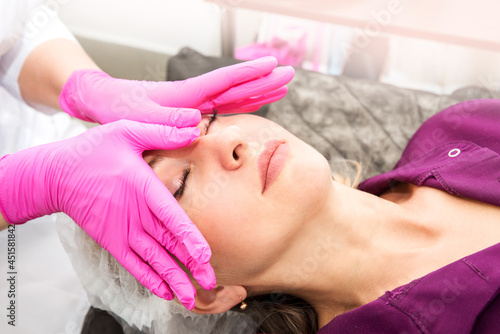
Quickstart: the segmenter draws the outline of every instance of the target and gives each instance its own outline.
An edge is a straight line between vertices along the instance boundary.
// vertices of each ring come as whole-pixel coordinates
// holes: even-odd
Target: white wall
[[[199,0],[49,0],[59,4],[59,14],[74,34],[88,42],[100,41],[104,43],[87,43],[88,51],[108,73],[127,78],[146,79],[147,69],[167,62],[161,55],[175,55],[183,46],[188,46],[206,55],[213,56],[220,56],[220,10],[216,4]],[[381,81],[410,88],[427,90],[439,93],[448,93],[459,87],[466,85],[477,85],[496,90],[500,89],[500,53],[417,40],[405,40],[394,36]],[[236,46],[241,46],[253,42],[259,29],[259,24],[263,16],[258,12],[246,10],[237,10]],[[106,48],[106,42],[126,46],[133,49]],[[140,50],[156,51],[157,56],[152,58]]]
[[[74,34],[81,37],[139,48],[171,55],[176,54],[179,49],[185,46],[189,46],[207,55],[220,55],[220,13],[217,5],[200,0],[58,0],[54,0],[60,4],[59,13],[61,18]]]

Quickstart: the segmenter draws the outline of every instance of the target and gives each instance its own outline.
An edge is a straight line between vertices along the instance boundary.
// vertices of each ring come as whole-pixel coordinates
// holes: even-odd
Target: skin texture
[[[170,151],[151,151],[146,153],[145,158],[148,163],[156,155],[168,158],[155,163],[154,169],[173,195],[177,189],[185,166],[191,167],[186,189],[179,201],[181,205],[206,238],[213,241],[213,253],[218,260],[211,263],[217,268],[219,262],[225,264],[219,268],[221,276],[237,277],[242,278],[257,275],[264,270],[274,261],[276,247],[282,238],[293,238],[295,232],[292,226],[298,226],[314,209],[315,203],[312,194],[318,191],[317,183],[307,181],[318,177],[318,173],[322,173],[322,185],[330,179],[327,161],[318,152],[277,125],[257,116],[247,115],[230,117],[220,117],[209,127],[209,133],[205,135],[204,127],[208,122],[208,118],[204,118],[200,124],[201,136],[192,146],[183,149]],[[286,142],[293,147],[290,151],[284,168],[278,178],[266,192],[262,193],[263,188],[257,165],[257,159],[263,148],[263,143],[272,138]],[[281,218],[288,222],[290,228],[285,236],[275,222]],[[301,187],[295,187],[293,192],[282,193],[282,189],[291,189],[293,185],[301,183]],[[245,263],[246,270],[242,271],[231,268],[240,268],[240,263]],[[228,249],[238,250],[230,256],[226,256]],[[253,259],[247,257],[250,252],[256,255]],[[291,209],[289,204],[293,201],[295,208]],[[312,170],[310,166],[321,166]],[[239,157],[236,161],[233,152]]]
[[[46,42],[40,45],[33,50],[27,58],[19,75],[18,81],[21,93],[24,100],[29,103],[36,106],[44,105],[57,109],[61,109],[58,100],[62,87],[69,77],[75,70],[86,69],[94,69],[99,70],[99,68],[78,44],[66,39],[55,39]]]
[[[0,212],[0,231],[1,231],[7,228],[8,227],[8,223],[5,220],[2,214]]]
[[[49,106],[56,109],[60,109],[58,100],[62,87],[72,72],[78,69],[100,69],[84,51],[78,44],[66,39],[54,39],[41,44],[33,50],[27,58],[19,75],[18,81],[22,97],[27,102],[33,105],[42,105]],[[0,213],[0,231],[6,229],[8,225],[3,216]]]
[[[213,251],[212,262],[217,278],[218,288],[208,291],[198,288],[195,313],[221,313],[239,303],[249,294],[281,292],[295,295],[309,302],[317,311],[321,327],[337,315],[370,302],[385,292],[424,275],[460,258],[500,242],[500,208],[472,200],[456,197],[437,189],[401,184],[379,197],[346,186],[332,180],[328,163],[317,151],[270,121],[252,115],[243,115],[217,119],[205,134],[206,117],[199,125],[202,133],[199,139],[189,147],[173,151],[149,151],[143,155],[172,194],[177,190],[185,166],[191,167],[185,190],[179,202],[206,238]],[[265,141],[270,139],[287,142],[290,150],[283,170],[272,186],[263,194],[256,161]]]
[[[99,170],[93,165],[73,179],[74,184],[93,185],[83,196],[69,196],[63,198],[65,188],[56,184],[65,177],[59,178],[49,171],[46,175],[53,183],[46,180],[45,189],[52,193],[50,198],[43,198],[45,191],[24,191],[25,197],[4,195],[3,210],[5,220],[11,223],[23,223],[36,217],[60,211],[66,212],[95,240],[106,249],[133,275],[146,287],[161,298],[172,299],[175,295],[189,310],[195,305],[195,291],[188,277],[176,264],[174,260],[163,251],[151,251],[161,245],[180,259],[207,290],[215,285],[215,277],[208,263],[211,253],[207,243],[172,197],[167,201],[168,194],[149,168],[145,167],[140,155],[145,148],[172,148],[149,144],[148,132],[124,126],[124,136],[134,139],[134,145],[121,148],[121,153],[113,146],[106,156],[117,156],[140,148],[139,161],[114,159],[109,161],[121,166]],[[55,39],[43,43],[30,52],[18,77],[20,92],[25,101],[41,111],[46,107],[61,108],[70,115],[88,121],[111,123],[124,119],[141,123],[164,124],[175,128],[166,130],[159,142],[190,144],[173,133],[188,129],[193,136],[198,136],[192,129],[200,120],[200,113],[217,109],[223,112],[244,112],[257,110],[260,106],[280,99],[287,93],[286,84],[293,78],[294,70],[290,67],[276,68],[278,62],[271,56],[215,70],[199,77],[177,82],[149,82],[115,79],[102,72],[78,44],[64,39]],[[137,233],[117,233],[112,229],[103,228],[111,221],[130,210],[109,211],[110,196],[99,198],[99,186],[92,183],[97,178],[89,176],[95,171],[107,182],[121,184],[123,200],[112,198],[126,208],[127,199],[136,204],[126,225],[132,227],[148,226],[156,231],[138,237]],[[3,164],[11,181],[14,174],[24,176],[20,163],[11,156],[9,165]],[[93,210],[104,212],[102,216],[89,225],[89,215],[83,204],[87,198]],[[37,154],[27,154],[31,157],[46,154],[43,161],[55,159],[45,166],[55,166],[58,159],[48,155],[58,150],[46,151],[37,147]],[[5,193],[16,191],[18,183],[26,190],[35,183],[23,178],[14,186],[6,187]],[[122,166],[134,176],[130,179],[116,171]],[[22,204],[36,202],[44,203],[31,207],[29,215]],[[91,161],[92,157],[84,154],[85,162]],[[84,145],[93,140],[88,136]],[[26,170],[33,170],[33,166],[26,166]],[[107,185],[107,190],[116,188]],[[141,208],[141,203],[149,203]]]
[[[69,196],[62,198],[64,191],[56,183],[62,181],[50,172],[46,174],[54,183],[47,182],[51,199],[40,198],[46,194],[41,191],[25,191],[25,197],[17,202],[4,203],[4,218],[11,223],[21,223],[42,215],[60,211],[66,212],[95,240],[106,249],[133,275],[146,287],[161,298],[170,299],[176,295],[189,310],[195,305],[195,291],[186,275],[168,255],[160,256],[165,252],[150,251],[160,244],[182,261],[205,288],[212,288],[216,283],[213,271],[208,264],[211,252],[206,242],[172,197],[167,201],[168,194],[149,168],[145,167],[140,155],[144,149],[161,148],[173,148],[149,144],[148,131],[143,132],[133,125],[134,129],[124,126],[124,136],[134,140],[134,145],[122,148],[120,153],[115,145],[106,156],[116,156],[141,148],[137,161],[121,159],[108,160],[121,166],[114,168],[106,168],[98,171],[93,165],[79,164],[90,168],[72,181],[76,184],[94,186],[86,191],[85,196]],[[287,89],[284,85],[292,79],[294,72],[291,67],[276,68],[278,62],[272,56],[216,70],[199,77],[179,82],[148,82],[123,80],[111,78],[100,70],[78,44],[62,39],[56,39],[44,43],[35,48],[26,59],[18,79],[21,93],[26,102],[37,108],[48,106],[54,108],[62,107],[69,114],[84,120],[105,123],[117,121],[123,118],[141,123],[165,124],[176,128],[165,130],[165,136],[160,136],[160,142],[190,144],[173,133],[185,130],[197,137],[197,132],[191,131],[200,119],[200,111],[209,111],[215,108],[225,112],[257,110],[261,105],[278,100],[286,94]],[[99,186],[92,183],[97,178],[89,176],[96,171],[106,182],[117,183],[123,182],[123,201],[114,197],[115,203],[122,203],[125,208],[134,207],[132,215],[127,221],[130,227],[148,226],[156,230],[140,237],[135,233],[117,233],[112,229],[105,228],[107,221],[113,221],[122,213],[129,214],[130,210],[118,210],[115,214],[108,210],[111,197],[99,198]],[[87,225],[89,214],[82,204],[86,199],[91,199],[93,209],[103,212],[102,217]],[[51,205],[35,205],[28,215],[20,203],[31,203],[35,201]],[[22,165],[12,157],[9,173],[14,174],[15,168]],[[135,177],[129,179],[116,170],[123,167]],[[49,151],[38,148],[37,157],[47,153],[46,161],[52,159]],[[23,178],[21,183],[27,188],[33,184]],[[17,196],[4,196],[5,201],[22,197]],[[55,164],[55,160],[46,165],[47,171]],[[86,163],[93,160],[90,156],[84,155]],[[139,205],[126,206],[127,200]],[[16,191],[17,184],[6,191]],[[60,202],[65,202],[64,209],[59,206]],[[85,141],[92,142],[89,134]],[[147,207],[139,204],[148,202]],[[25,168],[33,170],[32,165]],[[186,110],[186,107],[198,108]],[[110,186],[105,189],[116,189]]]

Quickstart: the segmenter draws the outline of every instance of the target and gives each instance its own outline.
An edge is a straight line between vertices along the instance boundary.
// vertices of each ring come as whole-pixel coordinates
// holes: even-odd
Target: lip
[[[262,194],[269,188],[279,175],[284,166],[289,150],[288,144],[278,140],[269,140],[264,143],[264,149],[257,159],[258,168],[262,184]]]

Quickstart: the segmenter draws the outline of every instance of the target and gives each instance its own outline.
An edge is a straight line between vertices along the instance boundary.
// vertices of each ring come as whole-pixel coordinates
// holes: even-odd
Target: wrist
[[[46,178],[47,174],[51,174],[44,165],[52,160],[39,146],[23,150],[3,157],[0,161],[0,183],[1,187],[0,198],[0,211],[5,220],[10,224],[21,224],[33,219],[59,211],[51,201],[53,197],[50,193],[51,187]]]
[[[87,98],[88,100],[87,94],[94,89],[103,89],[99,86],[100,80],[112,78],[108,74],[100,70],[94,69],[84,69],[74,71],[62,87],[59,97],[59,104],[63,111],[74,117],[78,118],[85,121],[99,123],[98,119],[94,113],[94,110],[89,109]]]
[[[7,228],[9,224],[4,218],[2,214],[0,214],[0,231],[1,231]]]

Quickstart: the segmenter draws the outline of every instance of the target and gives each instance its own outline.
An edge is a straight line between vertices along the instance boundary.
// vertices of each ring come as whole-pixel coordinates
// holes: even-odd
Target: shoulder
[[[500,291],[485,308],[483,312],[478,316],[476,321],[474,325],[474,333],[494,333],[499,331],[500,326],[498,320],[498,316],[500,313]]]
[[[498,178],[490,171],[498,171],[500,164],[500,99],[483,99],[463,102],[449,107],[439,112],[424,122],[412,137],[406,147],[402,155],[392,171],[378,175],[367,180],[360,184],[359,189],[378,195],[382,193],[395,182],[408,182],[421,186],[425,180],[427,186],[443,189],[443,184],[437,182],[436,177],[429,177],[436,174],[435,168],[441,167],[441,173],[445,173],[448,181],[453,183],[458,182],[468,187],[479,182],[479,177],[488,178],[487,184],[498,183]],[[462,180],[468,180],[476,176],[475,182],[462,183]],[[493,192],[497,191],[498,187],[488,187]],[[449,174],[442,170],[447,166]],[[474,167],[481,165],[481,169]],[[463,166],[468,166],[467,171]],[[474,176],[469,172],[474,171]],[[486,187],[486,183],[481,186]],[[497,193],[493,197],[498,197]],[[473,198],[478,199],[477,195]]]
[[[500,268],[497,263],[500,255],[500,243],[465,257],[409,283],[386,293],[376,300],[338,316],[319,331],[320,334],[343,333],[470,333],[472,329],[483,332],[500,333],[500,325],[497,314],[500,310]]]
[[[481,99],[479,100],[471,100],[451,106],[437,113],[426,121],[422,125],[411,138],[402,156],[403,160],[411,160],[423,155],[435,148],[448,143],[458,141],[466,141],[474,143],[480,146],[487,147],[500,154],[500,100],[496,99]]]
[[[423,132],[425,134],[427,131],[439,128],[447,132],[449,136],[460,135],[460,130],[469,129],[480,129],[486,127],[500,125],[500,99],[479,99],[477,100],[471,100],[453,105],[439,112],[424,122],[414,135],[416,136]]]

